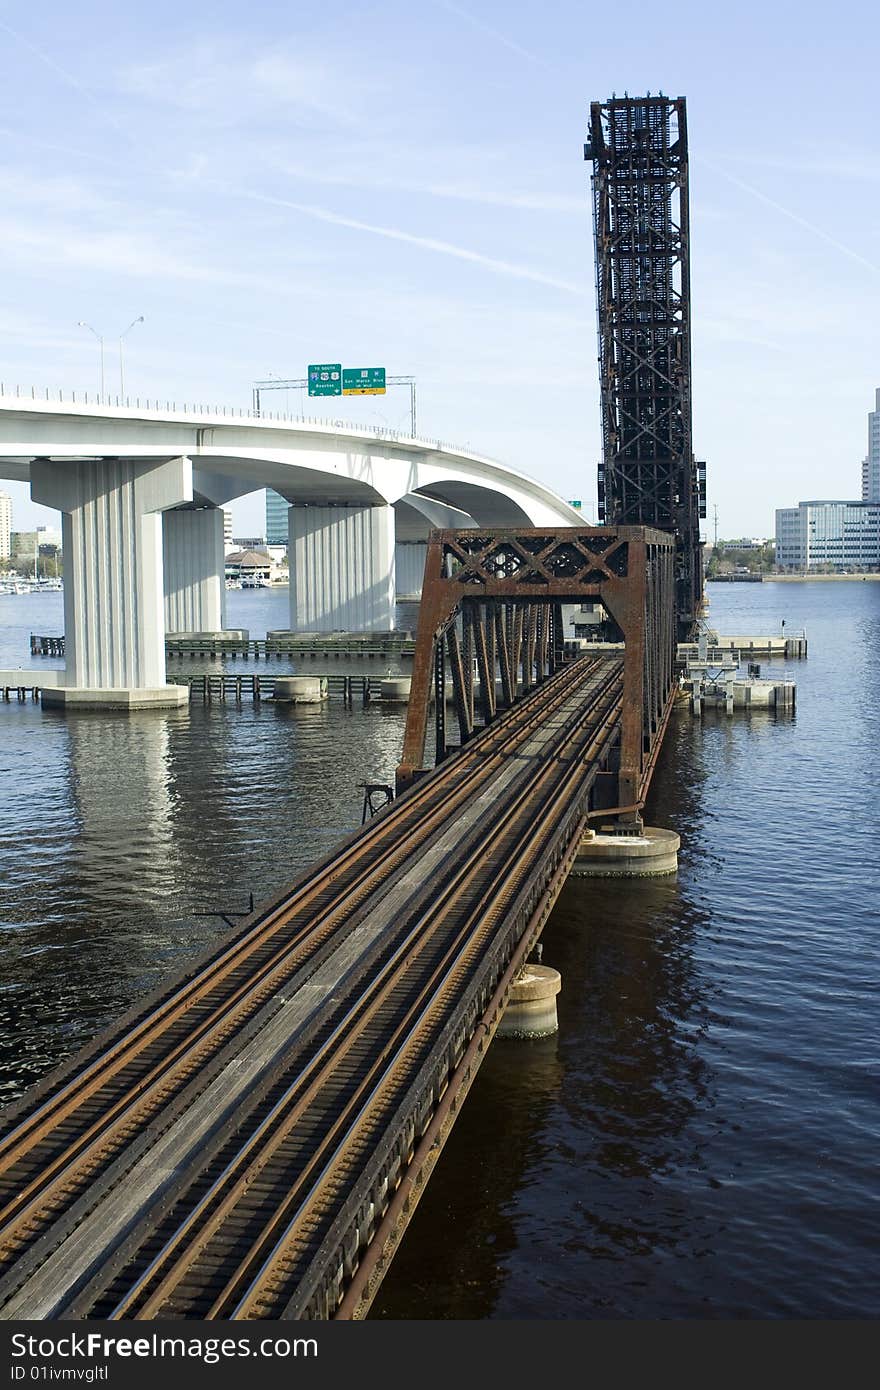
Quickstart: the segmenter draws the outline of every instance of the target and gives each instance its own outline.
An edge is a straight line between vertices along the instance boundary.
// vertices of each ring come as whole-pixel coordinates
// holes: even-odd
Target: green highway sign
[[[360,368],[358,369],[345,369],[342,374],[342,395],[386,394],[386,368]]]
[[[341,364],[309,364],[307,371],[309,396],[337,396],[342,394],[342,371]]]

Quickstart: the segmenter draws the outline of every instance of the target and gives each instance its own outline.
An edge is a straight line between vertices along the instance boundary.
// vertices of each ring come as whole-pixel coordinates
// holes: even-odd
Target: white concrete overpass
[[[428,532],[434,526],[583,524],[579,514],[545,484],[491,460],[450,445],[332,421],[302,421],[200,408],[93,404],[0,394],[0,479],[30,481],[32,500],[60,510],[63,517],[67,686],[85,691],[165,690],[165,632],[221,630],[226,625],[222,505],[259,488],[272,487],[289,501],[290,625],[295,631],[388,630],[392,627],[396,569],[401,574],[400,592],[417,589]]]

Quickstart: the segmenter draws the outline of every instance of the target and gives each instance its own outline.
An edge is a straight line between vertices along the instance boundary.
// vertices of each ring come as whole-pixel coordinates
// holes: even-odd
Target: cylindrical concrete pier
[[[512,984],[509,1000],[497,1029],[497,1037],[536,1038],[547,1036],[556,1032],[558,1028],[556,999],[561,987],[561,974],[552,968],[528,962],[519,977]]]
[[[642,835],[628,835],[587,832],[581,841],[570,875],[577,877],[626,877],[659,876],[676,872],[680,837],[675,831],[645,826]]]
[[[411,683],[411,677],[390,677],[381,680],[379,684],[379,696],[380,700],[392,702],[406,702],[410,699]]]
[[[328,681],[326,677],[284,677],[274,679],[274,699],[279,702],[305,703],[310,704],[319,703],[328,698]]]

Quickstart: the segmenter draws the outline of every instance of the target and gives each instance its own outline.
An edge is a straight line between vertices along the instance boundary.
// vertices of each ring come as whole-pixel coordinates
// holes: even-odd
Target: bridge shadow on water
[[[543,933],[543,960],[562,971],[558,1035],[530,1042],[498,1039],[493,1044],[370,1315],[379,1318],[567,1318],[655,1316],[676,1316],[678,1274],[669,1270],[683,1260],[689,1271],[712,1242],[717,1216],[694,1207],[690,1188],[711,1183],[691,1121],[713,1109],[712,1077],[698,1046],[713,1014],[713,988],[695,959],[694,942],[707,923],[707,911],[688,881],[687,857],[702,820],[700,750],[689,721],[674,718],[659,763],[647,822],[679,828],[685,845],[679,877],[645,880],[569,879]]]

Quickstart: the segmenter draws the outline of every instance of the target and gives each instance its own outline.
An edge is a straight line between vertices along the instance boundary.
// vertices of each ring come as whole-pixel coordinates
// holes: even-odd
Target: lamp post
[[[139,316],[129,325],[119,337],[119,361],[120,383],[120,398],[123,402],[125,397],[124,382],[123,345],[123,339],[134,326],[145,321],[144,316]]]
[[[102,403],[104,398],[105,383],[104,368],[104,338],[92,326],[84,321],[78,321],[77,326],[85,327],[95,336],[99,343],[100,351],[100,396]]]

